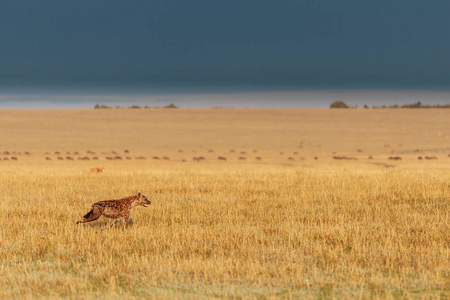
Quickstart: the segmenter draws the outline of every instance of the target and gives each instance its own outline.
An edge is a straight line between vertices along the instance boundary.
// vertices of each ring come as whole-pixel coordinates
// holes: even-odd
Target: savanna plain
[[[254,109],[98,109],[90,110],[0,110],[0,298],[200,298],[310,298],[314,299],[391,298],[448,299],[450,295],[450,110],[439,109],[258,110]],[[76,225],[76,221],[88,212],[93,202],[126,197],[141,192],[153,202],[149,207],[135,207],[132,212],[132,222],[127,228],[119,221],[108,229],[104,216],[94,222]]]

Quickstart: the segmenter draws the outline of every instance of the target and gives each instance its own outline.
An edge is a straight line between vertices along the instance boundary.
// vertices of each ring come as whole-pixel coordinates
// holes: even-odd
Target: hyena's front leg
[[[129,213],[127,214],[123,217],[123,220],[125,227],[128,227],[129,223],[130,220],[131,222],[130,213]]]
[[[88,212],[81,220],[77,221],[77,224],[81,223],[85,223],[94,221],[98,219],[102,214],[102,212],[100,208],[96,206],[94,206],[91,211]]]

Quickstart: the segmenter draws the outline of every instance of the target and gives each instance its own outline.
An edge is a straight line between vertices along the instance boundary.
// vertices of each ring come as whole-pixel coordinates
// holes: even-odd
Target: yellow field
[[[226,298],[415,298],[448,299],[450,293],[450,110],[244,110],[222,109],[194,110],[181,109],[115,110],[0,111],[0,298],[47,297],[102,298]],[[120,198],[141,192],[153,201],[149,208],[138,207],[132,212],[133,224],[126,230],[120,222],[110,230],[105,227],[107,220],[103,218],[91,223],[75,225],[95,201]],[[92,174],[89,168],[104,168],[105,172]],[[334,160],[332,156],[345,156],[356,160]],[[402,160],[389,160],[389,156],[400,156]],[[201,156],[206,158],[198,163],[192,159]],[[117,155],[123,159],[106,160]],[[217,160],[220,155],[228,160]]]

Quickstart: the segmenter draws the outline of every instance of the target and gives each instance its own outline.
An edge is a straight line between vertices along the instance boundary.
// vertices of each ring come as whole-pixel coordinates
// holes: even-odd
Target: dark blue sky
[[[26,88],[131,89],[140,88],[148,90],[171,92],[194,90],[231,90],[360,89],[450,89],[450,0],[421,1],[415,0],[375,1],[361,0],[233,1],[165,0],[139,1],[107,0],[103,1],[17,0],[1,0],[0,8],[0,89],[6,90]]]

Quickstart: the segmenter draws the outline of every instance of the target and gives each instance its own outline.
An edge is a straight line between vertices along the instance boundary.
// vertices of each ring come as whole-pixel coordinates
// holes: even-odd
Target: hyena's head
[[[146,207],[151,204],[151,201],[147,199],[148,198],[141,193],[138,193],[136,196],[136,205],[140,205]]]

